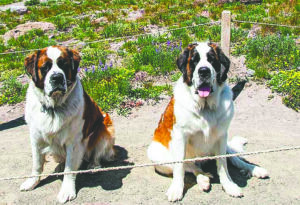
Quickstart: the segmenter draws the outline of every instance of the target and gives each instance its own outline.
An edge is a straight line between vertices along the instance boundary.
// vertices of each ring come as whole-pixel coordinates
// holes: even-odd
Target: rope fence
[[[181,163],[197,162],[209,160],[214,160],[222,158],[236,157],[254,155],[271,153],[287,151],[298,150],[300,149],[300,146],[296,146],[292,147],[284,147],[272,149],[263,150],[250,152],[237,153],[231,154],[213,156],[199,157],[195,158],[176,161],[163,162],[153,163],[149,163],[133,165],[120,166],[116,167],[101,168],[84,170],[65,172],[57,173],[41,174],[37,175],[17,176],[0,178],[0,181],[4,181],[22,179],[37,177],[59,176],[63,175],[78,174],[94,173],[111,171],[115,171],[128,169],[139,168],[149,167],[163,165],[169,165]]]
[[[154,32],[150,32],[139,34],[127,36],[115,37],[108,38],[96,40],[94,41],[84,42],[80,42],[82,41],[69,45],[82,45],[82,44],[86,45],[94,43],[104,42],[108,41],[110,42],[119,40],[124,39],[136,38],[144,36],[153,35],[153,36],[156,34],[160,35],[161,34],[174,31],[179,30],[201,26],[208,25],[215,25],[220,24],[220,21],[215,21],[217,22],[211,22],[199,24],[188,26],[181,27],[177,28],[167,29],[159,29],[158,31]],[[23,53],[36,51],[41,49],[43,48],[38,48],[40,49],[31,49],[19,51],[15,51],[5,52],[0,53],[0,55],[12,54],[19,53]],[[63,43],[58,43],[55,45],[63,45],[70,46]]]
[[[232,19],[231,21],[233,22],[242,23],[256,24],[261,25],[273,26],[282,27],[296,28],[300,28],[300,26],[296,26],[288,25],[279,24],[269,23],[259,22],[245,21]]]
[[[198,24],[194,25],[181,27],[177,28],[167,29],[159,29],[158,31],[154,32],[150,32],[139,34],[126,36],[116,37],[106,38],[93,41],[85,42],[80,41],[76,43],[74,43],[66,44],[61,42],[56,44],[57,45],[73,46],[78,45],[85,45],[102,42],[106,42],[106,41],[110,42],[119,40],[124,39],[136,38],[144,36],[153,35],[153,36],[157,34],[159,35],[163,33],[190,28],[207,25],[214,25],[221,24],[221,21],[214,21],[216,22],[211,22]],[[245,23],[261,25],[273,26],[282,27],[296,28],[300,28],[300,26],[296,26],[279,24],[270,23],[258,22],[246,21],[231,19],[231,22],[241,23]],[[24,53],[36,51],[41,49],[43,48],[39,48],[37,49],[31,49],[19,51],[12,51],[4,52],[0,53],[0,55],[15,54],[20,53]]]

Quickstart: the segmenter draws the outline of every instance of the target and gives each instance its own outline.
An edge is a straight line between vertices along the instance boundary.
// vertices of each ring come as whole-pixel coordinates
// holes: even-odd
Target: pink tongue
[[[209,96],[210,92],[210,87],[203,87],[198,90],[198,95],[201,97],[205,97]]]

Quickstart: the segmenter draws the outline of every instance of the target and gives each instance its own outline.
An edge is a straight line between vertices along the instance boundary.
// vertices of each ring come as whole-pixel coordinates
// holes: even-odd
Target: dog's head
[[[69,88],[73,85],[76,80],[77,70],[79,66],[80,59],[81,59],[78,52],[61,46],[52,46],[37,51],[25,58],[25,67],[26,71],[30,74],[34,83],[36,87],[44,91],[45,95],[46,95],[52,98],[58,98],[63,96],[67,93]]]
[[[226,57],[222,51],[216,44],[210,43],[196,43],[188,46],[183,52],[177,60],[177,65],[183,74],[183,79],[186,84],[193,89],[195,93],[201,98],[206,98],[210,96],[216,89],[224,83],[227,78],[227,74],[229,70],[230,60]]]

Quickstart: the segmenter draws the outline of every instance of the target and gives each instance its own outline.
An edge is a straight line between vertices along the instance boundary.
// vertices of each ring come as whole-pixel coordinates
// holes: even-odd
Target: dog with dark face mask
[[[210,155],[223,155],[227,153],[233,153],[234,149],[227,144],[228,128],[234,114],[234,108],[231,89],[226,83],[227,75],[230,65],[230,61],[216,44],[204,42],[189,45],[180,56],[177,61],[177,65],[183,75],[177,82],[174,88],[173,95],[165,111],[162,115],[152,141],[148,149],[148,158],[154,162],[180,161],[185,159]],[[179,163],[172,165],[156,166],[156,171],[163,174],[168,175],[173,174],[173,180],[167,192],[168,200],[173,201],[179,200],[183,197],[184,183],[184,171],[193,173],[196,177],[199,189],[205,191],[210,188],[210,175],[203,172],[200,167],[193,163]],[[222,158],[217,160],[217,172],[225,192],[234,197],[238,197],[242,196],[241,190],[232,180],[228,172],[226,159]],[[267,170],[248,163],[237,157],[231,157],[230,159],[233,165],[244,170],[253,176],[260,178],[264,178],[268,176]]]
[[[85,92],[77,75],[80,59],[79,52],[60,46],[52,46],[38,51],[28,56],[25,60],[25,69],[30,74],[32,79],[29,86],[26,97],[25,118],[30,130],[30,135],[32,150],[32,158],[33,162],[32,175],[38,175],[42,172],[46,154],[51,154],[56,161],[65,164],[65,172],[78,170],[83,160],[89,161],[92,166],[99,166],[101,159],[109,160],[113,158],[114,154],[114,129],[109,115],[103,112],[91,98]],[[58,201],[62,203],[74,199],[76,195],[75,180],[77,175],[74,174],[70,175],[65,175],[62,184],[58,197]],[[40,181],[40,177],[33,177],[26,180],[20,187],[20,191],[26,191],[34,189]]]

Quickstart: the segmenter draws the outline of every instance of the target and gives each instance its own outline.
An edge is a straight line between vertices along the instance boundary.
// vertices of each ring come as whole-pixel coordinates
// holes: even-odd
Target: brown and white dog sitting
[[[229,71],[230,61],[216,44],[208,43],[198,43],[188,46],[180,56],[177,61],[177,65],[183,75],[177,82],[174,88],[173,96],[161,118],[158,126],[154,134],[153,140],[148,149],[148,156],[151,161],[158,162],[179,161],[184,159],[212,155],[222,155],[228,153],[232,153],[238,150],[227,144],[228,127],[234,114],[234,109],[231,90],[225,82]],[[209,177],[195,163],[173,164],[175,165],[156,166],[157,171],[164,174],[173,174],[173,180],[167,192],[168,200],[173,201],[179,200],[183,197],[184,183],[184,175],[185,171],[193,173],[196,177],[200,190],[208,190],[210,187]],[[226,159],[222,158],[217,160],[217,172],[224,190],[230,195],[236,197],[242,196],[241,190],[232,180],[228,172]],[[267,170],[248,163],[237,157],[230,158],[233,165],[241,169],[258,178],[263,178],[268,176]]]
[[[68,49],[60,46],[52,46],[38,51],[33,54],[28,56],[25,60],[25,68],[32,78],[27,92],[25,112],[25,119],[29,126],[33,160],[32,175],[36,175],[41,174],[45,160],[45,154],[51,154],[57,162],[65,162],[65,172],[78,170],[83,160],[88,160],[95,166],[99,166],[101,159],[109,160],[113,158],[114,154],[114,129],[109,115],[103,112],[91,98],[85,92],[77,75],[77,71],[81,57],[77,51]],[[74,199],[76,195],[75,183],[76,175],[65,175],[62,184],[58,197],[58,201],[62,203]],[[33,177],[25,181],[20,187],[20,191],[26,191],[34,189],[40,181],[40,177]]]

